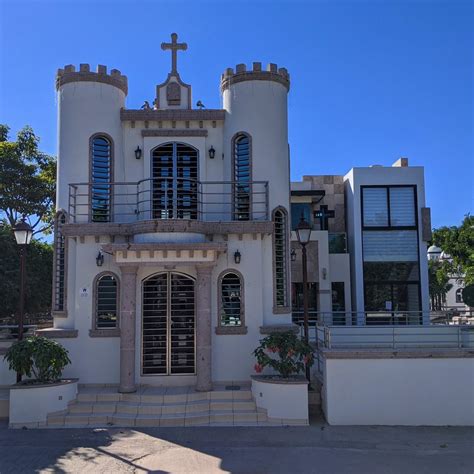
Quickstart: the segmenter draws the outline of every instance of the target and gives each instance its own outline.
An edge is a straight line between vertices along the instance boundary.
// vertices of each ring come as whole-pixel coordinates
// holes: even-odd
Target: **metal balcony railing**
[[[134,182],[102,182],[74,183],[69,185],[69,214],[72,223],[99,222],[129,223],[139,220],[162,219],[190,219],[204,221],[265,221],[269,219],[268,198],[268,181],[241,182],[231,181],[209,181],[205,182],[184,178],[152,178]]]

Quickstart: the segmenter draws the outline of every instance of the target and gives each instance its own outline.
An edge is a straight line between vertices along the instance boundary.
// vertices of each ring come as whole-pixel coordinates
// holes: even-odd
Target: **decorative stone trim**
[[[220,109],[204,109],[195,110],[179,109],[157,110],[133,110],[121,109],[120,116],[121,121],[192,121],[203,121],[207,120],[216,121],[224,121],[226,112]]]
[[[266,71],[261,71],[261,62],[254,62],[252,71],[246,71],[246,64],[240,64],[236,66],[236,72],[231,68],[227,68],[221,78],[221,86],[220,84],[221,94],[233,84],[241,82],[258,80],[262,81],[272,81],[283,85],[288,91],[290,88],[290,77],[286,68],[277,68],[277,65],[272,63],[268,64]]]
[[[126,224],[108,223],[89,223],[65,224],[62,229],[65,236],[72,237],[76,237],[100,235],[110,235],[131,236],[136,234],[166,232],[189,232],[200,233],[210,235],[217,234],[221,235],[234,234],[273,234],[273,222],[269,221],[246,221],[224,222],[210,222],[194,220],[169,219],[163,220],[155,219],[157,220],[144,220]]]
[[[248,329],[247,326],[217,326],[215,327],[215,331],[216,335],[244,335],[248,333]]]
[[[68,316],[67,310],[63,310],[65,311],[52,311],[51,313],[54,319],[55,318],[67,318]]]
[[[75,383],[77,383],[79,379],[77,378],[72,378],[70,379],[61,379],[60,381],[52,383],[42,384],[22,384],[21,382],[10,386],[10,390],[25,390],[38,388],[45,387],[50,387],[61,386],[70,384]]]
[[[143,137],[208,137],[208,130],[196,130],[188,129],[184,130],[168,129],[156,129],[158,130],[151,129],[146,130],[142,130],[141,133]]]
[[[444,348],[423,348],[417,349],[409,348],[391,349],[375,348],[373,349],[322,349],[321,352],[324,358],[329,359],[386,359],[437,358],[474,358],[474,349]]]
[[[103,250],[107,252],[126,251],[160,250],[165,250],[180,251],[192,249],[193,250],[211,250],[223,252],[227,250],[227,244],[222,242],[196,243],[163,243],[157,242],[155,243],[125,244],[106,244],[102,245]]]
[[[75,65],[68,65],[63,68],[65,69],[58,69],[56,79],[56,88],[57,90],[62,86],[68,83],[77,82],[96,82],[111,85],[118,88],[126,95],[128,94],[128,81],[126,76],[122,75],[120,71],[116,69],[112,69],[110,75],[107,72],[107,67],[105,66],[99,65],[96,72],[91,72],[89,64],[80,64],[80,70],[76,72]]]
[[[49,329],[44,329],[38,330],[34,333],[37,335],[52,339],[69,338],[78,338],[78,330],[74,329],[53,329],[47,328]]]
[[[274,306],[273,309],[273,314],[287,314],[292,312],[292,311],[291,307],[287,306],[283,306],[279,307],[280,306]]]
[[[260,329],[260,334],[262,334],[266,335],[285,332],[290,331],[297,333],[299,332],[299,326],[294,324],[282,324],[280,325],[271,325],[261,326]]]
[[[113,329],[90,329],[89,332],[89,336],[93,338],[112,337],[120,337],[120,328],[117,328]]]

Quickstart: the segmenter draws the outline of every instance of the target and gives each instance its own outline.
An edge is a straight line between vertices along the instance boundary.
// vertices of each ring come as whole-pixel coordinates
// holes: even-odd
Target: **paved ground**
[[[8,430],[4,425],[0,427],[0,473],[54,472],[59,473],[203,473],[210,474],[219,472],[242,473],[404,473],[427,473],[472,474],[474,470],[474,430],[469,428],[391,427],[331,427],[318,420],[308,427],[218,427],[135,429],[76,429]]]

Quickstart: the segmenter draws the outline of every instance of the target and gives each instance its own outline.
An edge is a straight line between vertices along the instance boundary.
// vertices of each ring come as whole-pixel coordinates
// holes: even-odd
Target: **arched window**
[[[67,221],[67,216],[65,211],[61,210],[57,212],[54,223],[54,243],[53,294],[53,310],[56,312],[66,312],[66,241],[62,231],[62,227]]]
[[[96,135],[91,138],[90,146],[91,152],[90,181],[91,181],[91,193],[90,197],[91,207],[91,218],[92,222],[107,222],[111,221],[112,193],[112,189],[111,185],[112,179],[112,140],[104,135]]]
[[[463,299],[462,294],[463,288],[459,288],[458,290],[457,288],[455,295],[455,299],[456,303],[463,303]]]
[[[249,220],[252,218],[251,207],[251,182],[252,178],[251,161],[251,139],[249,135],[245,133],[238,133],[233,140],[233,208],[234,220]]]
[[[239,327],[243,325],[243,288],[241,275],[234,271],[227,271],[222,274],[219,280],[220,301],[219,302],[219,325],[226,327]]]
[[[96,278],[94,287],[95,293],[95,329],[115,329],[119,327],[118,322],[118,299],[119,295],[118,280],[117,276],[112,273],[101,273]]]
[[[288,308],[288,259],[289,255],[288,250],[289,245],[288,236],[288,224],[287,213],[284,208],[278,208],[273,212],[274,230],[273,248],[274,256],[274,283],[275,305],[276,308]]]
[[[198,219],[198,168],[199,158],[197,149],[187,144],[173,142],[160,145],[152,151],[152,184],[151,203],[152,215],[154,219]]]

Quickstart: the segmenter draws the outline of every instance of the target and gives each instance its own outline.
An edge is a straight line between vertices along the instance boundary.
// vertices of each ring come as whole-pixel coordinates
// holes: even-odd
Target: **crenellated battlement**
[[[262,62],[253,62],[252,69],[248,70],[246,64],[236,64],[235,73],[233,68],[227,68],[221,76],[221,92],[223,92],[233,84],[245,81],[260,80],[277,82],[283,85],[289,90],[290,86],[290,76],[286,68],[279,68],[275,63],[269,63],[264,71],[262,68]]]
[[[95,72],[90,70],[90,64],[80,64],[78,72],[74,65],[67,65],[62,69],[58,69],[56,77],[56,89],[58,89],[65,84],[73,82],[96,82],[108,84],[116,87],[123,91],[127,96],[128,90],[128,81],[126,76],[121,74],[121,72],[117,69],[112,69],[108,75],[107,70],[107,66],[102,65],[98,65]]]

